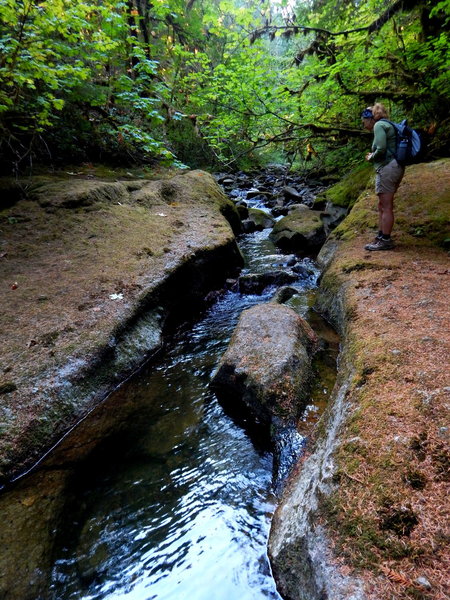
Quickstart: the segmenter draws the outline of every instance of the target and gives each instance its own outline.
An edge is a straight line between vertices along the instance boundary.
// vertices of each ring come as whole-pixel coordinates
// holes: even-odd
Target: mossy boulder
[[[261,230],[272,227],[275,221],[273,217],[269,215],[264,211],[260,209],[254,208],[250,208],[248,211],[248,219],[254,223],[256,230]]]
[[[295,205],[289,214],[279,220],[275,225],[270,235],[270,237],[273,241],[281,250],[290,252],[303,251],[309,252],[318,250],[324,242],[326,237],[324,226],[319,213],[310,209],[304,205]]]
[[[298,315],[291,308],[275,303],[268,303],[250,308],[242,313],[227,350],[221,359],[212,381],[212,387],[224,402],[242,403],[262,422],[272,422],[273,416],[286,421],[298,417],[308,396],[311,374],[311,357],[318,344],[317,337],[307,322]]]
[[[393,235],[398,242],[409,245],[422,246],[436,245],[445,248],[450,237],[450,190],[447,183],[450,169],[450,159],[442,159],[438,161],[408,166],[403,180],[395,197],[394,205],[395,219]],[[367,231],[369,236],[376,230],[378,225],[377,198],[372,188],[365,190],[359,197],[352,210],[345,220],[334,230],[332,237],[339,240],[350,241]]]
[[[362,164],[351,171],[346,175],[337,183],[319,194],[316,198],[313,207],[317,209],[325,208],[327,203],[331,203],[333,205],[350,209],[353,206],[363,190],[367,188],[373,178],[373,166],[369,164]]]

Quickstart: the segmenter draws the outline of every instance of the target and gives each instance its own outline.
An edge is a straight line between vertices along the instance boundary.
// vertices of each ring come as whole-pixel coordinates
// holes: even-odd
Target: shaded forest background
[[[395,121],[407,117],[411,125],[425,129],[435,122],[437,128],[428,148],[431,158],[448,154],[450,79],[449,35],[450,1],[423,0],[125,0],[0,0],[0,156],[2,173],[25,173],[37,164],[55,167],[86,162],[126,165],[159,163],[221,169],[253,168],[275,162],[326,171],[343,171],[361,161],[361,152],[368,144],[360,125],[360,110],[378,100],[387,104]]]

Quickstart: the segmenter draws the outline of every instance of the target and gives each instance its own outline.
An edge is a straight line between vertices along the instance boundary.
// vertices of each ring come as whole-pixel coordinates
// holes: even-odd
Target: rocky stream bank
[[[6,482],[32,467],[61,437],[146,360],[162,348],[165,330],[187,318],[197,310],[207,293],[221,286],[225,278],[236,273],[242,261],[232,227],[238,232],[241,226],[235,208],[207,173],[195,171],[155,181],[102,181],[81,177],[61,179],[44,178],[12,185],[4,195],[11,206],[2,211],[2,235],[1,262],[3,291],[1,317],[2,378],[0,384],[1,402],[0,480]]]
[[[319,181],[313,195],[304,195],[301,186],[273,175],[275,184],[266,190],[257,178],[245,203],[239,191],[239,177],[221,176],[219,181],[235,201],[231,202],[208,174],[197,171],[151,181],[102,181],[81,177],[57,182],[47,179],[24,185],[8,184],[8,202],[1,212],[2,245],[0,255],[4,293],[1,321],[2,372],[0,403],[2,417],[0,451],[3,483],[24,472],[125,378],[162,347],[165,333],[219,293],[223,286],[266,286],[260,277],[240,281],[236,277],[242,260],[234,236],[239,232],[274,226],[272,237],[282,250],[292,253],[292,270],[300,268],[296,255],[320,251],[318,261],[323,269],[316,308],[334,324],[342,339],[338,378],[329,407],[311,435],[307,451],[292,472],[273,522],[269,550],[276,581],[283,597],[293,600],[396,598],[427,598],[441,600],[447,596],[445,573],[449,562],[446,495],[448,488],[448,355],[448,256],[443,247],[447,238],[450,160],[409,167],[397,199],[396,250],[369,256],[362,248],[376,226],[375,198],[366,177],[350,179],[344,202],[336,200],[343,190],[323,189]],[[304,332],[281,307],[268,309],[281,321]],[[257,406],[268,406],[293,387],[290,381]],[[314,334],[308,330],[306,347],[309,354],[314,348]],[[341,218],[363,189],[349,216],[339,224]],[[289,419],[297,414],[289,396]],[[304,355],[293,340],[294,356]],[[306,394],[301,385],[295,393]],[[285,277],[275,271],[272,278]]]
[[[450,337],[448,303],[450,270],[447,251],[449,240],[450,160],[409,167],[396,197],[395,251],[370,253],[363,249],[376,227],[376,200],[371,187],[362,192],[348,217],[332,232],[317,258],[323,270],[316,307],[331,320],[341,335],[338,379],[332,400],[311,439],[309,448],[294,470],[273,520],[269,551],[281,595],[291,600],[330,598],[334,600],[426,598],[443,600],[448,597],[449,543],[449,443],[448,410],[450,397],[449,376]]]

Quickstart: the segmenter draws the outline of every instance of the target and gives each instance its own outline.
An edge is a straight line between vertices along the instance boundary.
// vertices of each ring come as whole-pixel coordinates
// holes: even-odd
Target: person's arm
[[[370,162],[374,162],[378,160],[382,160],[385,158],[387,149],[387,140],[385,128],[381,122],[376,122],[373,130],[374,136],[372,147],[372,152],[366,157]]]

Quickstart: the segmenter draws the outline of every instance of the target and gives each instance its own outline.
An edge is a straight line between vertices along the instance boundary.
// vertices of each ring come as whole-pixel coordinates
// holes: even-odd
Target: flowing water
[[[246,296],[229,291],[193,326],[180,333],[164,359],[120,390],[120,395],[134,396],[139,407],[127,421],[127,427],[110,436],[79,470],[69,494],[64,530],[59,537],[49,597],[53,599],[130,599],[216,600],[278,598],[266,555],[266,542],[275,500],[271,492],[272,458],[263,438],[251,437],[224,412],[209,389],[211,375],[218,360],[225,350],[240,313],[245,308],[268,300],[275,291],[269,288],[265,295]],[[248,258],[247,269],[256,272],[283,261],[268,239],[268,231],[246,236],[240,245]],[[298,286],[305,291],[313,286],[315,276]]]
[[[243,309],[270,299],[276,290],[268,288],[263,295],[246,295],[228,290],[196,323],[179,332],[164,357],[125,383],[71,435],[41,468],[42,472],[64,472],[64,499],[53,519],[58,525],[53,532],[52,550],[44,585],[40,584],[39,600],[246,600],[279,599],[266,554],[266,543],[275,501],[272,490],[272,456],[264,435],[236,423],[223,410],[209,387],[212,371],[226,348],[240,313]],[[268,229],[258,233],[243,236],[239,243],[246,257],[244,272],[259,272],[283,265],[285,261],[268,239]],[[315,285],[318,271],[310,259],[303,259],[310,275],[293,284],[299,292],[289,303],[302,316],[309,312],[310,294]],[[320,384],[322,397],[331,391],[332,382]],[[320,403],[310,404],[307,414],[315,414]],[[27,552],[32,552],[39,539],[30,539]]]

